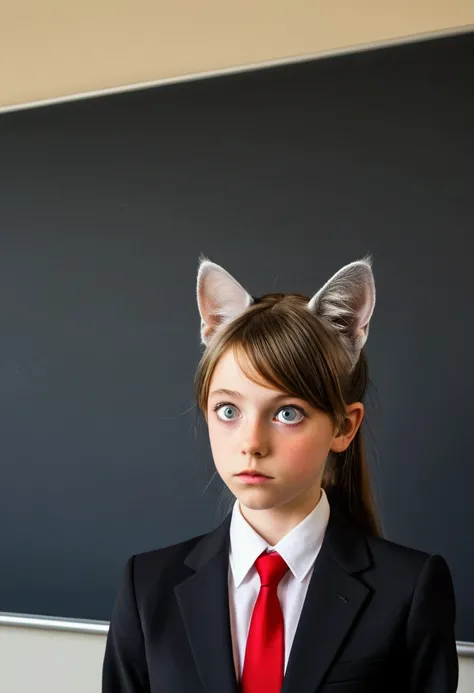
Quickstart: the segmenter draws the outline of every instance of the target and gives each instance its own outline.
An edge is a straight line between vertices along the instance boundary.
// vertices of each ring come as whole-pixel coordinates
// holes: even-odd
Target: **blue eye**
[[[282,407],[278,410],[277,414],[284,413],[283,422],[280,418],[280,423],[284,423],[292,425],[295,425],[301,422],[307,415],[303,408],[295,405],[289,405]],[[221,402],[215,405],[213,409],[217,414],[217,416],[221,421],[230,423],[235,419],[230,417],[232,417],[232,413],[236,408],[230,403]],[[302,418],[295,420],[294,416],[294,412],[299,412]],[[222,410],[224,415],[222,416],[218,413]]]
[[[232,414],[232,410],[234,407],[232,405],[228,404],[219,404],[214,407],[214,411],[218,411],[217,412],[221,409],[223,409],[226,415],[230,412],[230,416]],[[229,421],[233,419],[226,418],[222,419],[219,415],[219,413],[217,413],[218,418],[225,421]]]
[[[279,410],[278,414],[283,413],[285,413],[284,420],[285,423],[289,423],[291,424],[298,423],[303,419],[300,419],[295,422],[294,418],[293,418],[289,418],[286,414],[290,413],[290,417],[291,417],[291,411],[296,412],[300,412],[301,415],[302,413],[302,418],[304,418],[304,416],[299,408],[292,406],[286,406]]]

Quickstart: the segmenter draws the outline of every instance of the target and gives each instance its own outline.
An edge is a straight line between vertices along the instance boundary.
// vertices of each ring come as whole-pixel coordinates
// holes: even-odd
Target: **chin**
[[[234,494],[242,505],[243,506],[251,510],[268,510],[278,505],[276,498],[272,498],[270,495],[260,494],[252,492],[246,493],[242,493]],[[253,489],[249,490],[253,492]]]

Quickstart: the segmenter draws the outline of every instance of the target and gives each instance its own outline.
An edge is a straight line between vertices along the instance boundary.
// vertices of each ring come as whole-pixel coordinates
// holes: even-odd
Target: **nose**
[[[257,421],[247,423],[245,428],[242,446],[242,454],[251,457],[264,457],[268,452],[269,442],[263,425]]]

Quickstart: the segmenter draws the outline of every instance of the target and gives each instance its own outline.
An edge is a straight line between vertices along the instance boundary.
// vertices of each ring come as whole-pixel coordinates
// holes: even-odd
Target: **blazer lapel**
[[[281,693],[315,693],[320,685],[326,672],[335,658],[355,619],[370,596],[370,589],[356,578],[353,573],[366,569],[370,564],[370,558],[364,536],[354,525],[331,505],[331,514],[322,547],[316,561],[290,654]]]
[[[230,513],[221,525],[201,539],[187,556],[185,564],[196,572],[175,587],[175,592],[181,612],[197,669],[206,693],[237,693],[236,677],[232,649],[228,594],[228,574],[229,528],[231,516]]]

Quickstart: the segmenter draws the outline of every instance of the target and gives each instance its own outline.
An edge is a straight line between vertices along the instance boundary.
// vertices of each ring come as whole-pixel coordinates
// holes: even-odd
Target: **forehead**
[[[237,359],[233,349],[227,349],[225,353],[221,356],[214,370],[210,384],[210,391],[219,388],[224,388],[250,392],[270,392],[274,393],[275,389],[269,383],[265,382],[261,375],[254,369],[248,358],[243,352],[239,352]],[[257,383],[253,382],[255,379]]]

